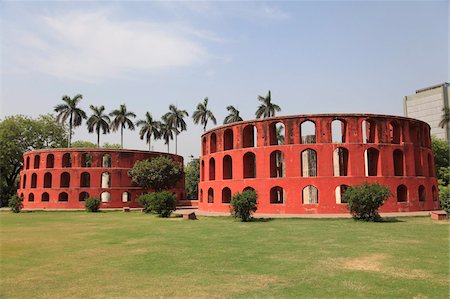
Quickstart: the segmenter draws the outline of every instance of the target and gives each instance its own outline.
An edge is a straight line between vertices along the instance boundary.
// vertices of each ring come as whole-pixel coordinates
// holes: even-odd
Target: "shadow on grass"
[[[405,222],[404,220],[400,220],[394,217],[384,217],[375,222],[387,223],[404,222]]]
[[[250,222],[260,222],[264,223],[265,222],[269,222],[273,220],[273,218],[252,218]]]

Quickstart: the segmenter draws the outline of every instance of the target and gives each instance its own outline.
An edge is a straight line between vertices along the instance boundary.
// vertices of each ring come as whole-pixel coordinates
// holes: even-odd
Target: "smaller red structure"
[[[51,149],[37,150],[24,153],[24,167],[20,174],[20,181],[17,193],[24,199],[23,204],[25,209],[84,209],[84,200],[90,197],[96,197],[101,199],[101,208],[121,208],[126,207],[137,208],[142,207],[137,200],[143,193],[152,191],[134,185],[128,175],[128,171],[133,167],[136,161],[154,158],[161,155],[167,156],[183,165],[183,157],[176,155],[154,152],[132,150],[88,149],[74,149],[63,148],[59,149]],[[176,193],[178,202],[182,202],[185,192],[184,179],[181,179],[171,191]]]

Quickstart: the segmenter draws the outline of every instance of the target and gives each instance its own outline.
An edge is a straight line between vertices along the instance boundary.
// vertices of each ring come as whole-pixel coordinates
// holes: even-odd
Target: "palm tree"
[[[109,115],[115,117],[112,121],[110,126],[113,131],[117,131],[120,126],[121,134],[121,148],[123,148],[123,130],[127,125],[130,130],[134,130],[134,124],[132,120],[129,118],[134,118],[136,117],[135,113],[127,111],[126,104],[121,104],[123,105],[120,105],[119,109],[113,110]]]
[[[442,110],[442,116],[441,120],[439,124],[440,127],[443,128],[447,125],[449,125],[450,121],[450,108],[448,107],[444,107]]]
[[[175,129],[175,154],[177,154],[177,136],[180,132],[185,131],[187,127],[186,123],[183,118],[189,116],[187,112],[184,110],[180,110],[174,105],[170,105],[169,108],[169,112],[166,113],[163,117],[169,125]]]
[[[65,95],[61,98],[64,104],[59,104],[54,107],[54,111],[58,113],[57,118],[57,122],[64,124],[69,117],[69,130],[68,147],[70,148],[71,146],[72,128],[74,128],[81,125],[83,119],[87,119],[86,113],[81,109],[76,106],[82,100],[82,94],[77,94],[71,99],[69,96]]]
[[[149,151],[151,151],[151,141],[152,135],[155,140],[160,138],[161,136],[160,131],[161,123],[162,122],[153,120],[152,115],[148,112],[146,112],[145,116],[145,120],[139,120],[135,123],[137,127],[142,126],[139,133],[141,141],[142,140],[143,140],[145,135],[146,139],[147,144],[148,143],[149,147]]]
[[[266,97],[258,96],[258,100],[263,103],[258,107],[258,108],[255,114],[256,114],[256,118],[260,118],[261,116],[264,118],[271,117],[275,116],[275,111],[281,111],[281,109],[278,105],[271,103],[271,91],[269,90],[267,95]]]
[[[195,124],[198,124],[199,122],[203,125],[203,129],[204,133],[206,131],[206,127],[209,119],[216,125],[217,124],[216,119],[212,112],[213,111],[208,110],[207,107],[208,102],[208,98],[206,97],[203,102],[198,104],[197,107],[192,116],[193,119]]]
[[[97,146],[99,149],[100,139],[100,131],[102,130],[104,135],[105,134],[110,132],[109,124],[110,126],[110,120],[109,116],[103,113],[105,109],[103,105],[99,107],[97,106],[90,105],[90,109],[91,109],[93,113],[89,118],[87,121],[87,124],[89,133],[91,133],[95,130],[97,134]]]
[[[173,140],[173,135],[174,131],[177,135],[178,131],[172,124],[168,122],[167,118],[164,116],[162,117],[162,121],[160,124],[160,136],[165,142],[166,145],[167,143],[167,151],[169,154],[169,144],[170,140]]]
[[[226,109],[231,113],[224,118],[224,124],[229,124],[231,123],[243,121],[242,116],[241,118],[239,114],[240,112],[233,106],[231,105],[226,107]]]

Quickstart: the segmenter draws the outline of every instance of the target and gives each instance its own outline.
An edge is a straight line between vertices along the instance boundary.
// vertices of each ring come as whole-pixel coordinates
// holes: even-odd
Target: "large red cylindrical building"
[[[131,179],[128,175],[128,171],[133,167],[136,161],[153,158],[162,155],[167,156],[183,165],[183,157],[176,155],[154,152],[131,150],[101,149],[89,149],[62,148],[58,149],[49,149],[37,150],[24,153],[24,167],[20,174],[20,184],[17,193],[24,198],[23,204],[26,209],[83,209],[85,198],[94,197],[101,199],[101,208],[142,207],[137,200],[142,193],[151,191],[132,184]],[[171,191],[177,194],[177,200],[181,201],[184,197],[185,187],[183,178]]]
[[[421,121],[403,117],[367,114],[319,114],[278,117],[234,123],[216,128],[203,134],[198,206],[201,211],[220,212],[230,212],[229,203],[232,195],[248,188],[256,190],[258,197],[258,214],[300,214],[315,213],[319,214],[348,213],[342,193],[348,186],[365,182],[377,182],[388,187],[393,194],[380,209],[381,212],[403,212],[439,209],[438,193],[431,142],[429,125]]]

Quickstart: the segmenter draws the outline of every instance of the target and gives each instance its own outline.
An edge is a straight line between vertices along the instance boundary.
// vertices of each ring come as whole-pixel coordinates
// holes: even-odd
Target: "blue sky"
[[[81,105],[89,114],[89,104],[104,105],[109,112],[124,103],[142,119],[147,110],[158,119],[167,111],[169,104],[175,104],[192,114],[197,104],[206,97],[220,125],[226,115],[226,106],[235,105],[245,120],[252,119],[258,103],[257,96],[272,91],[272,100],[283,108],[279,115],[311,113],[358,112],[402,115],[402,98],[420,88],[449,80],[449,1],[384,1],[380,2],[352,1],[308,2],[300,1],[280,2],[74,2],[5,2],[0,2],[1,32],[1,92],[0,117],[21,113],[32,117],[52,111],[63,95],[83,94]],[[199,156],[201,127],[188,119],[188,131],[180,134],[178,154]],[[125,148],[147,149],[145,142],[140,140],[137,132],[125,131]],[[84,126],[75,130],[74,140],[97,140]],[[104,142],[120,143],[119,133],[100,136]],[[162,141],[152,142],[156,151],[166,151]]]

